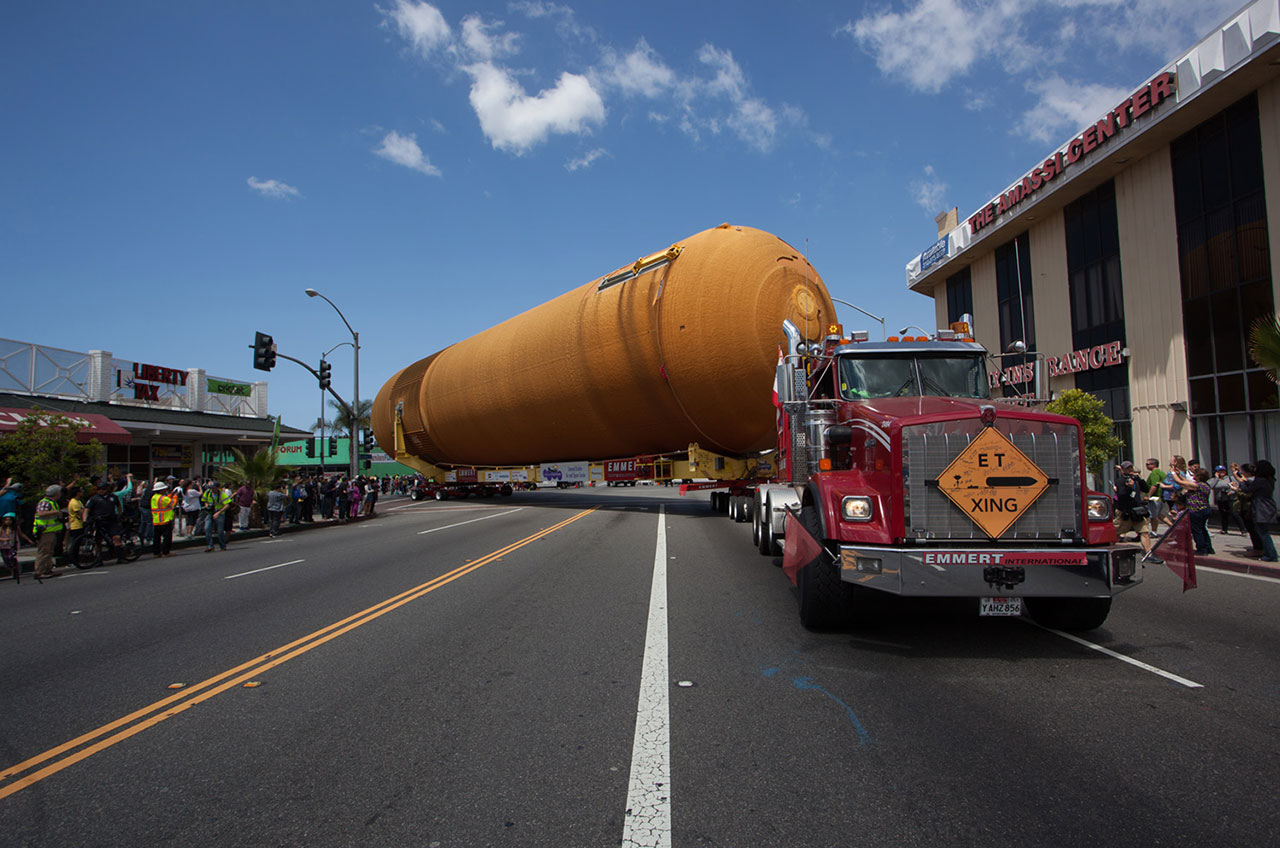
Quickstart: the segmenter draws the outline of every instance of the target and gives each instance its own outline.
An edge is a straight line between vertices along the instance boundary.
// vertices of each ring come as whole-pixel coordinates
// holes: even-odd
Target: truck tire
[[[752,544],[759,548],[762,547],[761,538],[762,529],[760,519],[760,511],[758,503],[758,493],[753,499],[754,506],[752,520]]]
[[[820,630],[833,628],[844,623],[848,614],[851,588],[841,580],[838,565],[825,550],[800,568],[797,577],[799,595],[801,624],[806,628]],[[820,542],[825,538],[816,509],[811,504],[802,507],[800,520],[805,529]]]
[[[423,496],[422,495],[418,488],[414,487],[410,493],[411,500],[415,502],[421,500]]]
[[[1050,598],[1036,597],[1025,599],[1029,615],[1039,624],[1052,629],[1075,632],[1094,630],[1102,626],[1108,616],[1111,606],[1112,598]]]
[[[434,493],[434,498],[438,501],[443,501],[448,498],[448,494],[446,490],[442,489],[437,489]]]

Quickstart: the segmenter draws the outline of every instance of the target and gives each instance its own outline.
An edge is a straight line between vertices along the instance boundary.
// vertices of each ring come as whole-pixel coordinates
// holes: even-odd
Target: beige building
[[[1205,464],[1280,457],[1280,412],[1276,384],[1248,357],[1247,338],[1253,319],[1277,311],[1280,275],[1280,139],[1280,0],[1251,3],[1041,161],[1032,164],[1005,191],[962,221],[953,212],[939,216],[939,241],[907,264],[908,287],[935,299],[938,327],[971,313],[977,339],[993,352],[1028,350],[1004,355],[993,381],[995,393],[1052,396],[1074,387],[1097,394],[1119,426],[1131,458],[1193,456]]]

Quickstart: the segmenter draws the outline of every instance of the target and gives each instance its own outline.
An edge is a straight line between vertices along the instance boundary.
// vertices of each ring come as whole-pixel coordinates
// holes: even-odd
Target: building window
[[[1276,387],[1247,355],[1249,328],[1255,317],[1274,312],[1257,97],[1252,93],[1174,141],[1171,148],[1185,343],[1190,384],[1189,398],[1198,451],[1222,461],[1227,430],[1237,426],[1220,420],[1219,416],[1246,415],[1277,409]],[[1240,422],[1249,444],[1231,446],[1233,453],[1246,450],[1251,457],[1261,447],[1256,438],[1259,422]]]
[[[1036,351],[1032,286],[1032,276],[1028,234],[1024,233],[995,250],[995,263],[1001,352],[1007,351],[1010,345],[1018,341],[1025,342],[1027,352]],[[1004,354],[1002,358],[1002,369],[1035,361],[1033,356]],[[1004,385],[1004,396],[1009,397],[1023,394],[1032,387]]]
[[[966,314],[973,315],[973,308],[972,289],[970,267],[966,267],[948,278],[946,282],[947,308],[947,319],[948,325],[961,320],[961,316]]]
[[[1081,350],[1117,341],[1123,346],[1126,342],[1123,303],[1119,238],[1114,181],[1109,181],[1065,207],[1064,214],[1073,350]],[[1089,392],[1103,400],[1105,413],[1116,423],[1118,432],[1128,445],[1131,415],[1127,366],[1122,364],[1078,373],[1075,379],[1076,388]],[[1127,447],[1123,458],[1133,459]]]

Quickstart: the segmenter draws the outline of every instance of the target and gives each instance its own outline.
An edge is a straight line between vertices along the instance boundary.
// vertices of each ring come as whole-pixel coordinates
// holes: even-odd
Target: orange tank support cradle
[[[404,368],[385,383],[374,401],[372,423],[379,445],[395,445],[394,416],[400,408],[407,453],[437,464],[504,465],[622,457],[682,450],[692,443],[729,456],[741,456],[775,446],[775,412],[770,399],[784,320],[791,319],[805,338],[818,338],[837,316],[822,279],[797,250],[775,236],[756,229],[721,225],[619,269]]]

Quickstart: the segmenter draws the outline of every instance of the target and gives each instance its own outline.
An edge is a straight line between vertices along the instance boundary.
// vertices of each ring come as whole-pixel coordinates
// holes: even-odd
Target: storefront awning
[[[77,442],[86,443],[94,439],[104,444],[130,444],[131,436],[129,432],[104,415],[81,413],[65,413],[54,410],[48,410],[65,416],[83,427],[77,435]],[[32,415],[47,412],[41,409],[40,413],[30,409],[0,408],[0,433],[14,432],[20,422]]]

